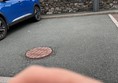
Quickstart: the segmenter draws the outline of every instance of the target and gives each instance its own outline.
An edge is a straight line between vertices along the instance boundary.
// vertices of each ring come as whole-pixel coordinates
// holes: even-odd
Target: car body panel
[[[0,2],[0,14],[2,14],[6,20],[7,24],[12,24],[14,22],[19,20],[28,16],[33,15],[34,9],[34,5],[36,4],[40,6],[39,0],[8,0],[4,2]]]

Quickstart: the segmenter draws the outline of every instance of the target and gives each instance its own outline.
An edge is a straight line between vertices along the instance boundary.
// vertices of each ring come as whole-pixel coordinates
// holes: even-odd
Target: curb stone
[[[60,14],[50,15],[42,15],[41,17],[42,19],[46,19],[59,18],[72,17],[84,16],[97,15],[109,14],[113,14],[118,13],[118,10],[108,10],[110,11],[106,11],[92,12],[85,12],[73,13],[69,14],[71,13],[64,14]]]

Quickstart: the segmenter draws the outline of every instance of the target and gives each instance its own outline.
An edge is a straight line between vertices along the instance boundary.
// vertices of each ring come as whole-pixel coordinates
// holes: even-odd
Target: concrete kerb
[[[66,14],[62,14],[52,15],[42,15],[41,18],[44,19],[49,19],[56,18],[60,18],[73,17],[84,16],[97,15],[109,14],[113,14],[118,13],[118,10],[108,10],[110,11],[106,11],[92,12],[84,12],[74,13],[68,14],[70,13]]]

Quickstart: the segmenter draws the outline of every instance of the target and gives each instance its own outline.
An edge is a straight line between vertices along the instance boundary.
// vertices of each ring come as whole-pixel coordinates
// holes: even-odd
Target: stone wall
[[[93,9],[92,0],[40,0],[41,4],[42,14],[53,14],[68,13],[72,13],[86,11],[92,11]],[[118,0],[101,0],[100,3],[100,10],[105,10],[114,9],[118,9]]]
[[[118,0],[101,0],[100,5],[100,9],[103,10],[118,9]]]

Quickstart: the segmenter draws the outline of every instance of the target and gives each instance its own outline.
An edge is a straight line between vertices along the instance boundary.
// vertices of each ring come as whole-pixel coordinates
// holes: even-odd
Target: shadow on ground
[[[29,19],[25,20],[9,27],[11,28],[8,30],[8,35],[6,36],[8,36],[15,32],[24,28],[24,27],[32,24],[35,23],[33,19]]]

